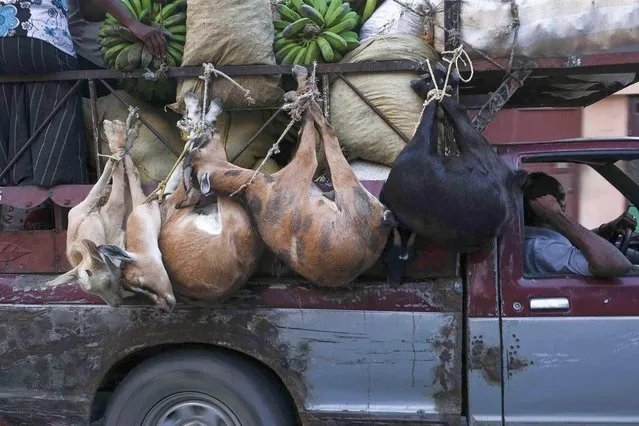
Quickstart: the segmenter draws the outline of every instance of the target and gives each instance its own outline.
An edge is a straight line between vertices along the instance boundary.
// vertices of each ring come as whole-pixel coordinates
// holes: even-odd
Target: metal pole
[[[407,143],[411,142],[391,121],[374,105],[370,102],[362,92],[358,89],[341,73],[337,73],[337,76],[343,81],[375,112],[386,124],[390,126],[395,133],[399,136]]]
[[[96,170],[98,178],[101,174],[100,154],[99,132],[99,128],[97,106],[97,96],[96,87],[94,79],[88,79],[89,89],[92,124],[93,139],[93,143],[96,155]]]
[[[26,151],[44,129],[48,125],[55,115],[67,101],[71,95],[75,93],[82,83],[82,80],[78,80],[70,90],[65,95],[58,104],[56,104],[54,108],[45,119],[43,123],[39,126],[14,157],[9,162],[5,168],[0,173],[0,179],[2,179],[6,174],[15,164]]]
[[[251,144],[264,130],[271,122],[273,122],[280,112],[284,110],[281,106],[258,130],[255,135],[253,135],[245,145],[233,158],[228,161],[233,163]]]

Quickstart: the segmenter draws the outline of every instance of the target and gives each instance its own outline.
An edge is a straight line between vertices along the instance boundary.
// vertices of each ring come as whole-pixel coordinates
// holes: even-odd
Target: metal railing
[[[100,161],[99,127],[97,109],[97,97],[96,82],[102,84],[125,107],[130,106],[106,80],[111,79],[121,79],[144,78],[145,71],[139,70],[125,73],[108,69],[101,70],[74,70],[43,74],[21,75],[0,75],[0,83],[36,82],[49,81],[77,81],[55,106],[52,111],[0,173],[1,180],[28,149],[43,129],[47,126],[71,95],[77,92],[83,80],[88,80],[89,90],[94,152],[97,156],[96,160],[97,174],[101,174]],[[321,76],[325,107],[325,112],[328,116],[329,107],[328,105],[329,75],[334,74],[343,81],[387,124],[404,140],[408,143],[408,138],[386,117],[349,81],[345,74],[356,73],[397,72],[406,71],[423,72],[427,70],[426,63],[408,60],[382,61],[342,64],[317,64],[316,73]],[[231,65],[218,68],[220,71],[231,77],[244,76],[257,76],[291,74],[291,65]],[[170,68],[167,73],[167,77],[181,79],[202,76],[203,67],[182,67],[180,68]],[[283,111],[280,106],[266,107],[276,110],[260,128],[230,160],[232,162],[240,156],[261,133]],[[179,155],[161,133],[150,124],[143,114],[139,114],[140,121],[175,155]],[[234,109],[250,110],[254,108],[248,106]]]

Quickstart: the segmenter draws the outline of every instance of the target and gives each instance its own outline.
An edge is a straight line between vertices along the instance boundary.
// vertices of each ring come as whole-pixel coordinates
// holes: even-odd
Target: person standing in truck
[[[536,172],[528,175],[528,182],[524,191],[524,222],[525,226],[524,259],[524,268],[526,273],[535,274],[551,274],[564,273],[610,277],[623,275],[633,270],[633,263],[639,263],[639,254],[629,249],[627,258],[616,247],[604,238],[627,226],[633,228],[637,224],[624,214],[613,221],[602,225],[595,231],[589,230],[565,214],[566,197],[564,188],[556,179],[544,173]]]
[[[48,73],[77,69],[76,51],[68,28],[69,8],[68,0],[34,0],[30,1],[0,0],[0,74],[18,75]],[[36,185],[46,187],[62,184],[83,184],[88,182],[85,158],[81,101],[79,94],[75,92],[64,104],[5,175],[0,178],[0,185]],[[38,82],[0,83],[0,171],[4,169],[52,112],[74,84],[70,81],[44,81]],[[161,53],[164,48],[164,38],[159,30],[142,24],[135,20],[117,0],[95,0],[97,4],[110,12],[130,29],[132,33],[145,42],[153,53]]]
[[[121,22],[130,29],[132,33],[145,42],[153,55],[160,56],[164,54],[165,43],[163,35],[158,29],[144,24],[132,18],[118,0],[69,0],[69,28],[76,51],[79,69],[85,70],[106,69],[98,41],[98,32],[105,19],[107,11],[114,15]],[[163,0],[156,0],[157,3],[163,3]]]

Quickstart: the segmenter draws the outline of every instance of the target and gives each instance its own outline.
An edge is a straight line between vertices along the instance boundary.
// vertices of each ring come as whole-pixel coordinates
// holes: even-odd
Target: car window
[[[552,176],[561,183],[566,194],[566,214],[588,229],[595,230],[602,224],[615,219],[622,213],[631,209],[639,220],[639,210],[630,205],[629,201],[611,184],[596,171],[587,165],[572,163],[523,163],[523,169],[530,172],[537,171],[544,172]],[[576,261],[566,254],[565,263],[570,265],[570,270],[588,270],[587,263]],[[532,264],[527,262],[525,251],[531,249],[530,241],[526,242],[524,234],[522,237],[522,260],[526,266]],[[552,255],[553,259],[558,259],[563,252]],[[539,274],[534,274],[524,271],[527,276],[539,276]],[[625,171],[625,164],[617,163]],[[639,178],[639,164],[637,164],[637,174]],[[564,264],[563,261],[557,261],[557,265]],[[565,272],[560,275],[572,274],[569,272]],[[549,250],[554,246],[550,245],[546,248]],[[563,241],[570,246],[569,242]],[[557,266],[553,262],[553,267]]]

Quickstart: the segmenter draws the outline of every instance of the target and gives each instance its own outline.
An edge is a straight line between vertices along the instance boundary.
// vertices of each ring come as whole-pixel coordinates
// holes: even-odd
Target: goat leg
[[[312,181],[318,164],[316,151],[317,133],[313,121],[314,121],[311,110],[304,111],[304,120],[297,149],[288,165],[280,173],[281,179],[285,180],[287,185],[294,185],[302,191],[308,190]]]
[[[124,157],[124,165],[126,173],[128,184],[129,190],[131,195],[132,203],[134,207],[143,203],[146,197],[142,189],[142,187],[138,169],[134,164],[132,159],[130,155],[126,154]]]
[[[442,107],[452,126],[459,149],[461,153],[468,152],[469,149],[487,150],[491,149],[489,144],[473,125],[467,113],[466,108],[457,101],[449,97],[445,97],[441,102]]]
[[[357,177],[345,158],[343,154],[336,134],[327,122],[318,105],[314,101],[311,107],[315,125],[319,131],[322,141],[323,147],[333,186],[338,194],[343,190],[347,188],[351,188],[358,183]]]
[[[76,208],[86,204],[91,204],[97,203],[102,194],[109,184],[113,175],[113,171],[114,161],[109,159],[106,164],[104,169],[100,177],[96,183],[91,189],[89,193],[86,197]]]
[[[421,151],[425,149],[431,157],[439,155],[438,148],[438,138],[437,121],[436,117],[438,104],[434,100],[426,106],[421,120],[415,133],[415,134],[409,144],[410,147]]]
[[[124,217],[125,181],[124,165],[122,161],[118,161],[113,168],[112,179],[112,187],[110,195],[104,207],[106,214],[105,221],[117,220],[118,216],[121,220]]]

